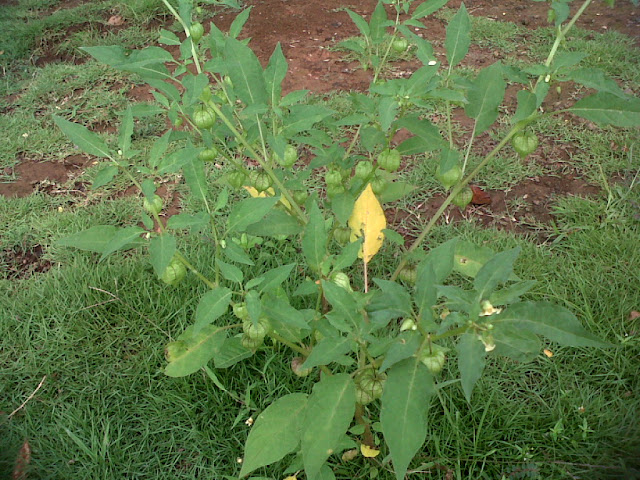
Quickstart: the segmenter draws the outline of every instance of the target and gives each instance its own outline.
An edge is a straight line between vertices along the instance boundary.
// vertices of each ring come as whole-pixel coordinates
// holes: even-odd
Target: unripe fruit
[[[402,324],[401,323],[400,332],[410,330],[414,331],[417,330],[417,326],[412,318],[405,318]]]
[[[431,353],[428,349],[423,350],[421,354],[420,360],[427,368],[434,375],[439,373],[442,369],[444,365],[446,358],[444,351],[434,348]]]
[[[298,158],[297,149],[291,145],[286,145],[284,153],[284,157],[282,158],[276,154],[275,157],[276,161],[284,168],[291,168],[296,162]]]
[[[227,174],[227,180],[230,186],[236,189],[241,188],[246,180],[246,175],[241,171],[235,171]]]
[[[143,209],[152,215],[158,214],[162,211],[163,205],[163,201],[161,197],[155,194],[151,203],[146,197],[143,202]]]
[[[339,245],[343,246],[350,242],[351,236],[351,230],[347,227],[337,227],[333,233],[333,238]]]
[[[413,266],[406,266],[398,273],[398,278],[402,281],[411,285],[415,285],[417,278],[417,267]]]
[[[332,275],[331,279],[333,283],[346,290],[350,292],[354,292],[353,291],[350,284],[350,280],[348,276],[343,272],[337,272]]]
[[[212,96],[212,92],[210,86],[206,86],[200,95],[200,100],[204,102],[206,102],[210,100]]]
[[[441,174],[439,165],[436,171],[436,178],[447,190],[459,182],[462,177],[462,171],[457,165],[443,174]]]
[[[363,390],[359,388],[356,388],[356,401],[357,403],[362,405],[366,405],[372,402],[373,398],[368,393]]]
[[[180,117],[173,122],[174,127],[178,128],[182,126],[183,122],[183,119]]]
[[[260,338],[264,338],[271,330],[271,326],[268,320],[263,317],[255,324],[250,320],[243,320],[243,332],[248,336],[253,339]]]
[[[201,106],[194,111],[192,119],[194,124],[201,129],[208,129],[214,126],[216,118],[215,113],[203,106]]]
[[[293,197],[296,204],[300,205],[304,205],[308,197],[308,192],[299,190],[293,192]]]
[[[192,39],[194,43],[198,43],[199,41],[202,37],[204,33],[204,28],[202,24],[198,22],[192,24],[189,30]]]
[[[393,40],[392,47],[396,52],[401,53],[406,51],[408,47],[408,43],[407,39],[400,37],[399,37]]]
[[[265,172],[261,170],[256,176],[253,182],[253,185],[258,192],[262,192],[268,190],[272,184],[272,180],[270,176]]]
[[[343,180],[342,177],[341,173],[337,170],[330,170],[326,172],[325,177],[325,182],[328,187],[332,187],[341,185]]]
[[[463,209],[472,201],[473,197],[473,193],[470,187],[466,187],[453,198],[452,203],[457,206],[461,209]]]
[[[296,376],[301,377],[306,377],[312,372],[313,368],[301,368],[305,360],[301,357],[296,357],[291,361],[291,366],[292,370]]]
[[[377,195],[381,195],[386,189],[388,185],[388,181],[383,177],[376,177],[371,183],[371,187],[373,192]]]
[[[164,283],[174,286],[178,284],[185,278],[186,274],[186,268],[182,262],[175,258],[174,257],[163,273],[160,278]]]
[[[365,160],[366,161],[361,161],[356,165],[355,172],[355,177],[359,179],[364,180],[370,176],[373,171],[373,165],[371,161]]]
[[[233,312],[236,317],[244,322],[246,319],[247,321],[249,317],[249,313],[247,308],[246,303],[242,302],[243,303],[237,303],[233,305]]]
[[[264,337],[254,339],[250,337],[246,334],[243,334],[241,340],[242,345],[246,348],[250,350],[254,350],[260,347],[264,342]]]
[[[219,152],[218,151],[215,147],[213,147],[201,151],[198,155],[198,158],[204,162],[210,162],[214,161],[217,157]]]
[[[389,172],[395,172],[399,168],[401,160],[401,155],[397,150],[393,149],[385,149],[379,154],[377,162],[379,167]]]
[[[522,132],[513,137],[512,142],[513,147],[520,157],[524,159],[526,156],[535,151],[538,146],[539,142],[537,137],[534,133],[530,132]]]

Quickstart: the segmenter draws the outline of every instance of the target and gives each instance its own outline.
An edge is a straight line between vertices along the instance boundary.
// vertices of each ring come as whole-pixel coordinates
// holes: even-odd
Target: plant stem
[[[237,130],[233,124],[218,107],[215,103],[209,100],[207,104],[218,116],[230,130],[234,136],[238,139],[270,177],[274,183],[291,205],[293,212],[301,223],[305,225],[309,222],[305,215],[295,201],[291,193],[275,174],[273,170],[247,141],[245,137]]]
[[[168,1],[169,0],[162,0],[165,5],[171,13],[178,21],[182,26],[188,39],[191,36],[189,28],[185,22],[178,13]],[[191,51],[195,66],[198,74],[202,74],[202,68],[201,68],[195,44],[192,40],[191,45]]]
[[[408,261],[409,256],[413,251],[417,249],[431,231],[439,219],[451,203],[454,197],[464,189],[467,185],[488,162],[494,158],[504,145],[506,145],[515,134],[521,129],[520,124],[512,127],[508,133],[500,142],[471,173],[457,184],[452,190],[448,197],[445,199],[440,207],[432,217],[423,230],[403,256],[398,266],[392,275],[391,280],[395,280]]]

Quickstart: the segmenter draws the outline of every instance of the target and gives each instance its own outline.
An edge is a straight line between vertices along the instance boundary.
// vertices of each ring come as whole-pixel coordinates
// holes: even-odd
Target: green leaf
[[[338,360],[341,364],[344,357],[351,349],[352,341],[347,338],[324,338],[316,344],[304,363],[301,367],[303,369],[315,367],[321,365],[327,365]]]
[[[390,319],[412,315],[411,306],[411,299],[409,293],[405,290],[403,286],[395,282],[375,278],[374,283],[379,287],[381,291],[376,293],[371,300],[367,308],[370,313],[370,317],[371,321],[377,324],[387,324]]]
[[[225,246],[222,250],[223,254],[230,260],[239,263],[249,265],[254,265],[254,263],[241,246],[240,246],[233,241],[227,241]]]
[[[468,104],[465,105],[465,113],[470,117],[476,119],[475,136],[479,135],[485,131],[494,123],[498,116],[498,108],[503,101],[506,89],[506,84],[503,78],[502,67],[498,61],[492,65],[481,70],[481,71],[473,82],[468,94]]]
[[[70,247],[98,253],[102,253],[116,233],[118,228],[111,225],[101,225],[92,227],[88,229],[59,239],[55,245]]]
[[[178,37],[172,32],[165,29],[161,29],[159,38],[158,43],[166,45],[170,45],[174,46],[176,45],[180,45],[181,43]]]
[[[385,356],[379,371],[383,372],[397,363],[414,355],[420,346],[422,340],[421,335],[415,332],[404,332],[394,339]]]
[[[623,99],[629,99],[629,97],[614,80],[605,75],[603,71],[595,68],[582,68],[573,71],[567,74],[567,78],[586,87],[595,89],[602,92],[611,94]]]
[[[196,310],[194,326],[193,327],[194,333],[197,333],[206,326],[211,324],[222,315],[227,312],[232,296],[232,291],[225,287],[218,287],[205,293],[200,300]]]
[[[257,418],[250,432],[245,445],[245,452],[242,467],[239,476],[242,477],[263,466],[269,465],[280,460],[286,455],[294,451],[300,443],[303,414],[307,404],[307,395],[303,393],[292,393],[279,398],[266,408]]]
[[[282,210],[276,209],[270,212],[261,220],[247,227],[246,232],[252,235],[259,236],[272,236],[276,237],[281,235],[290,236],[299,234],[302,230],[302,227],[295,217]]]
[[[485,366],[485,359],[486,353],[484,345],[481,340],[476,337],[476,335],[469,333],[464,333],[460,338],[456,347],[458,354],[458,366],[460,371],[462,387],[467,401],[470,402],[471,397],[474,386],[481,376]]]
[[[447,55],[447,59],[451,67],[456,66],[466,55],[469,49],[470,41],[471,21],[464,3],[462,3],[460,8],[450,22],[446,30],[445,46]]]
[[[399,106],[397,101],[392,97],[384,97],[380,102],[378,109],[378,116],[382,130],[387,132],[395,119]]]
[[[317,476],[326,460],[335,450],[352,421],[355,410],[355,385],[348,374],[343,373],[330,376],[324,376],[321,381],[314,385],[313,391],[308,400],[303,427],[301,448],[306,477],[312,480]]]
[[[110,183],[117,174],[119,170],[117,165],[110,164],[101,169],[96,175],[91,186],[92,190],[98,189],[99,188]]]
[[[610,347],[611,345],[601,340],[583,328],[581,324],[572,312],[560,306],[546,302],[523,302],[510,305],[501,313],[491,317],[494,324],[505,323],[545,337],[560,344],[575,347]]]
[[[121,154],[124,158],[128,158],[128,155],[131,144],[131,137],[133,133],[133,115],[131,107],[128,107],[125,111],[120,127],[119,132],[118,146],[121,152]]]
[[[147,231],[137,226],[133,226],[120,229],[118,229],[113,237],[109,241],[102,252],[102,255],[99,260],[100,262],[108,256],[116,251],[131,248],[131,246],[140,243],[140,236]]]
[[[512,124],[514,124],[520,121],[525,119],[535,112],[537,105],[537,100],[535,94],[534,94],[528,90],[520,90],[517,94],[517,107],[516,111],[511,120]]]
[[[396,201],[403,198],[409,194],[418,187],[405,182],[399,181],[394,181],[389,183],[385,189],[379,197],[379,198],[382,203],[388,203]]]
[[[210,218],[207,212],[200,212],[194,215],[183,213],[173,215],[168,219],[167,226],[168,229],[192,229],[192,231],[197,231],[202,229],[208,225]]]
[[[232,38],[237,38],[249,17],[252,7],[248,7],[238,14],[232,23],[229,29],[229,36],[234,37]]]
[[[280,297],[272,296],[266,296],[262,305],[264,313],[268,316],[276,333],[277,333],[289,340],[292,335],[296,343],[303,337],[302,333],[307,332],[311,330],[304,314],[290,305],[287,301]]]
[[[523,295],[533,287],[538,282],[534,281],[521,281],[500,290],[493,292],[489,298],[490,303],[495,306],[504,305],[520,301],[520,296]]]
[[[388,18],[384,7],[383,2],[379,1],[376,6],[371,16],[369,24],[370,34],[372,40],[374,44],[378,44],[382,42],[386,33],[385,25],[384,25]]]
[[[493,250],[488,247],[484,247],[478,246],[466,241],[459,241],[455,247],[454,264],[453,266],[454,270],[458,272],[473,278],[485,263],[495,254]]]
[[[84,152],[99,157],[110,157],[108,148],[101,138],[96,134],[90,131],[84,126],[68,121],[66,119],[54,115],[53,118],[54,122],[70,140]]]
[[[285,77],[288,69],[288,65],[279,42],[274,50],[274,51],[264,72],[265,81],[271,105],[276,106],[280,104],[282,92],[281,84]]]
[[[433,13],[441,8],[448,3],[448,0],[429,0],[431,1],[426,1],[418,5],[414,12],[413,11],[412,19],[420,19]]]
[[[454,267],[455,255],[459,240],[458,238],[454,238],[430,250],[424,261],[432,263],[436,276],[436,281],[442,283],[451,273]]]
[[[539,337],[533,333],[522,329],[516,326],[501,322],[501,323],[494,324],[494,328],[491,332],[496,346],[492,353],[496,355],[506,356],[514,360],[522,362],[528,362],[534,359],[541,350],[541,343]]]
[[[149,250],[150,262],[157,276],[161,277],[170,263],[176,250],[176,238],[169,234],[164,234],[151,239],[149,245]]]
[[[225,45],[225,58],[227,65],[227,72],[232,81],[234,91],[241,100],[247,105],[268,104],[268,99],[266,86],[261,65],[258,59],[250,48],[244,45],[240,42],[232,38],[227,38]]]
[[[253,290],[249,290],[245,296],[245,300],[249,314],[249,317],[255,326],[258,322],[262,313],[262,304],[260,296],[257,291]]]
[[[197,75],[187,75],[182,82],[182,84],[185,89],[184,93],[182,97],[183,104],[186,108],[200,102],[200,97],[205,87],[209,84],[209,80],[206,74],[202,73]]]
[[[599,125],[611,125],[621,127],[631,127],[640,126],[640,98],[622,98],[608,93],[600,92],[580,100],[568,110],[581,117],[591,121]]]
[[[239,268],[234,265],[229,264],[219,259],[216,259],[216,263],[223,277],[227,280],[231,282],[242,284],[244,278],[243,273]]]
[[[240,337],[232,337],[226,339],[220,348],[216,353],[214,359],[214,364],[216,369],[223,369],[228,368],[243,360],[252,356],[253,352],[242,345],[242,341]]]
[[[417,269],[414,299],[418,312],[421,323],[433,321],[433,308],[437,302],[438,294],[437,286],[438,282],[433,261],[428,261],[420,263]]]
[[[269,292],[274,290],[277,288],[290,276],[291,272],[296,265],[295,263],[292,263],[275,268],[270,270],[263,275],[262,274],[263,281],[260,285],[259,292]]]
[[[315,105],[294,105],[289,108],[289,114],[283,120],[283,129],[282,134],[287,137],[291,137],[299,133],[311,129],[315,124],[332,115],[335,111],[323,106]]]
[[[177,340],[168,344],[166,348],[167,355],[169,362],[165,369],[165,375],[172,377],[179,377],[186,376],[195,372],[208,363],[208,362],[216,353],[222,345],[226,336],[226,331],[218,327],[211,325],[207,325],[196,334],[192,326],[188,328],[178,337]]]
[[[327,248],[328,236],[324,218],[316,202],[313,202],[309,211],[309,221],[305,228],[301,243],[302,247],[302,251],[310,268],[318,272],[325,257]]]
[[[346,10],[351,19],[360,31],[363,36],[368,37],[370,34],[370,29],[368,24],[364,18],[358,14],[347,8]]]
[[[520,246],[513,249],[498,253],[483,265],[474,278],[474,288],[478,293],[480,300],[488,298],[498,285],[506,282],[510,277],[513,271],[513,265],[521,250]]]
[[[96,46],[94,47],[81,47],[80,49],[88,53],[97,60],[119,70],[136,73],[140,75],[146,80],[151,79],[169,79],[171,76],[165,64],[175,62],[170,53],[162,48],[153,46],[139,50],[129,51],[123,47],[117,46]]]
[[[444,141],[438,128],[433,125],[427,118],[421,118],[417,115],[407,115],[397,121],[398,128],[405,128],[415,135],[415,136],[406,140],[399,145],[397,149],[402,155],[410,155],[439,149]]]
[[[205,202],[207,201],[207,191],[208,189],[204,169],[204,164],[198,159],[192,156],[183,166],[183,172],[185,180],[195,198],[199,199]]]
[[[358,309],[358,305],[352,294],[346,290],[332,282],[323,280],[322,283],[323,291],[326,298],[333,308],[334,313],[349,324],[350,329],[354,329],[358,327],[362,319],[362,316]]]
[[[348,244],[342,249],[341,253],[334,258],[333,263],[333,270],[338,271],[350,267],[357,260],[360,249],[362,245],[362,239],[358,239],[357,241]]]
[[[264,198],[258,197],[256,198],[248,198],[237,203],[233,208],[229,215],[227,222],[227,228],[229,232],[235,231],[239,233],[243,232],[248,226],[261,220],[274,206],[280,199],[273,197]]]
[[[436,392],[433,378],[425,366],[416,358],[410,358],[395,365],[389,370],[381,401],[382,405],[380,417],[385,443],[388,445],[397,480],[403,480],[410,462],[416,453],[422,446],[426,438],[427,428],[426,414],[429,404],[429,399]]]

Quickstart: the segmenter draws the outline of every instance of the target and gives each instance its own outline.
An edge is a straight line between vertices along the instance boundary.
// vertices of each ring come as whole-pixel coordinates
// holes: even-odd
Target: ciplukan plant
[[[570,113],[601,125],[640,126],[640,103],[597,69],[578,66],[585,53],[559,51],[567,33],[591,0],[586,0],[571,19],[565,1],[550,4],[557,35],[546,62],[522,69],[495,62],[468,79],[455,71],[470,47],[470,17],[463,3],[446,28],[446,66],[438,60],[429,41],[414,33],[421,19],[445,5],[446,0],[429,0],[410,9],[412,1],[380,1],[369,21],[348,10],[365,39],[368,51],[375,76],[367,93],[352,93],[347,99],[353,105],[348,115],[308,100],[308,91],[281,92],[288,65],[278,44],[264,70],[245,40],[237,39],[251,10],[242,11],[225,34],[212,23],[206,35],[190,0],[179,0],[177,9],[163,0],[185,32],[183,38],[162,29],[159,43],[180,48],[177,60],[167,49],[155,46],[132,51],[116,46],[83,48],[92,57],[118,70],[136,74],[152,87],[156,105],[133,105],[125,110],[115,146],[83,127],[56,116],[55,122],[84,152],[107,160],[94,180],[94,189],[109,184],[116,176],[125,175],[143,192],[142,226],[97,226],[59,240],[60,244],[96,252],[102,259],[122,249],[146,247],[156,277],[170,286],[181,283],[189,271],[209,287],[198,301],[192,325],[166,347],[166,376],[183,377],[203,369],[217,383],[216,370],[229,368],[273,344],[287,357],[296,376],[315,378],[314,388],[282,396],[263,409],[249,433],[238,477],[244,477],[265,466],[288,459],[287,473],[303,471],[309,480],[334,478],[331,465],[363,455],[401,479],[429,436],[425,415],[445,367],[460,380],[445,385],[460,389],[468,402],[490,356],[504,356],[522,362],[532,360],[541,350],[540,336],[571,347],[603,347],[607,344],[586,331],[571,311],[547,301],[522,301],[535,282],[517,277],[513,270],[520,248],[497,252],[456,238],[424,251],[425,240],[451,202],[463,209],[472,200],[468,182],[509,143],[523,157],[533,152],[538,143],[533,126],[542,117]],[[403,160],[426,152],[438,158],[437,178],[450,194],[408,249],[399,234],[387,228],[383,206],[409,193],[413,187],[396,176]],[[491,152],[469,173],[469,157],[474,140],[496,122],[508,81],[522,86],[507,131]],[[165,207],[154,179],[180,173],[202,210],[172,215],[164,225],[160,217]],[[266,237],[299,247],[302,261],[264,270],[246,279],[247,266],[256,271],[256,244]],[[131,148],[135,119],[163,112],[174,126],[155,140],[149,153]],[[597,91],[561,111],[545,111],[542,104],[551,86],[571,81]],[[202,272],[177,248],[180,237],[206,232],[216,255]],[[413,52],[423,65],[408,78],[385,80],[380,76],[391,50]],[[386,241],[401,260],[384,278],[370,278],[368,267]],[[463,151],[455,143],[450,112],[461,106],[474,125]],[[448,120],[444,135],[423,112],[442,104]],[[210,161],[224,166],[214,188],[204,166]],[[395,146],[392,140],[401,128],[412,136]],[[465,288],[450,281],[452,274],[469,278]],[[396,14],[389,20],[384,4],[390,4]],[[301,151],[311,151],[310,162],[301,161]],[[230,201],[232,190],[242,199]],[[309,188],[320,180],[323,188]]]

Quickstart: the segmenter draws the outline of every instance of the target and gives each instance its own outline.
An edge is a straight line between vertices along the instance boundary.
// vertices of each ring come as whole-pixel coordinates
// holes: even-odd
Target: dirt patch
[[[490,203],[483,205],[469,205],[464,211],[454,206],[449,207],[441,218],[440,223],[451,223],[472,220],[484,226],[492,226],[499,229],[517,233],[535,235],[539,241],[545,241],[549,235],[547,230],[554,220],[552,209],[554,201],[561,196],[572,196],[587,197],[597,195],[600,191],[599,187],[588,184],[582,180],[571,175],[565,176],[542,176],[528,179],[506,191],[486,190]],[[410,242],[416,235],[413,225],[421,226],[432,217],[441,206],[445,198],[444,194],[437,194],[430,199],[413,207],[410,211],[391,209],[387,212],[388,222]]]
[[[35,273],[42,273],[48,271],[54,264],[42,258],[44,251],[43,247],[39,245],[34,245],[29,247],[15,247],[11,249],[5,249],[0,254],[0,264],[4,271],[4,276],[6,279],[13,280],[28,278]]]
[[[42,162],[34,161],[26,159],[21,159],[15,168],[7,168],[4,172],[5,175],[15,175],[19,178],[14,182],[10,183],[0,183],[0,195],[7,197],[25,197],[40,187],[49,187],[63,184],[83,171],[86,166],[93,161],[85,155],[74,155],[65,158],[62,162],[52,162],[48,161]]]

